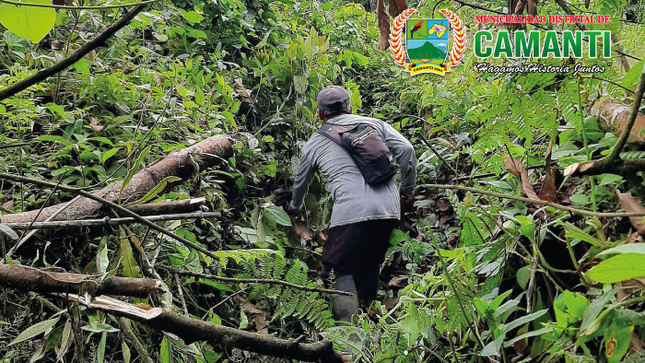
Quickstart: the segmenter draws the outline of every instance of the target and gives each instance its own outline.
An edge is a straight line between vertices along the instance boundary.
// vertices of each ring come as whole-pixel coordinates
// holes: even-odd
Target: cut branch
[[[253,333],[177,315],[160,308],[156,308],[136,306],[116,299],[103,296],[99,296],[91,301],[85,301],[80,296],[56,294],[57,296],[81,303],[90,309],[103,311],[114,315],[128,318],[148,325],[153,328],[174,334],[181,338],[188,344],[198,341],[205,341],[215,346],[224,347],[232,347],[277,357],[308,361],[339,363],[343,362],[341,355],[333,349],[333,343],[327,339],[314,343],[303,343],[275,338],[266,334]]]
[[[113,218],[106,217],[101,219],[72,220],[26,223],[2,223],[6,226],[15,230],[26,229],[43,229],[54,228],[77,227],[91,227],[126,224],[135,223],[139,223],[136,219],[131,217]],[[194,213],[185,213],[161,215],[144,217],[148,220],[152,222],[187,219],[195,219],[221,217],[221,213],[217,212],[196,212]]]
[[[25,266],[0,264],[0,286],[43,293],[50,292],[61,292],[98,294],[121,295],[145,298],[158,290],[162,281],[151,279],[109,276],[105,278],[101,275],[87,275],[43,270]]]
[[[131,11],[124,14],[122,18],[110,26],[95,38],[84,45],[77,51],[68,57],[49,67],[39,71],[33,75],[4,89],[0,90],[0,101],[15,95],[20,92],[64,70],[78,61],[93,50],[106,44],[104,43],[119,30],[124,27],[140,12],[145,8],[145,5],[140,5]]]

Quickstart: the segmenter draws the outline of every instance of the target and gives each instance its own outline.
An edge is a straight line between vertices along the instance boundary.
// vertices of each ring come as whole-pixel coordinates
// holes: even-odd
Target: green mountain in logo
[[[436,59],[442,60],[446,58],[446,53],[441,50],[428,41],[420,47],[409,49],[407,51],[409,58],[415,63],[424,63],[429,62]]]

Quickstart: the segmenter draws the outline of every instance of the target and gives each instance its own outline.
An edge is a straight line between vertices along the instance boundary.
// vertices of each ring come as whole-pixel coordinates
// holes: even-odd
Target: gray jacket
[[[375,187],[367,184],[360,171],[351,157],[342,147],[323,135],[315,133],[310,138],[303,149],[294,183],[291,207],[297,210],[301,209],[315,170],[319,169],[328,181],[333,203],[333,207],[330,227],[338,226],[370,220],[389,219],[398,219],[400,215],[399,191],[394,177],[387,183]],[[344,114],[332,118],[327,122],[339,125],[349,125],[360,122],[369,124],[379,131],[398,163],[401,171],[401,191],[408,194],[412,193],[416,180],[416,161],[413,148],[410,142],[390,125],[378,119],[349,114]]]

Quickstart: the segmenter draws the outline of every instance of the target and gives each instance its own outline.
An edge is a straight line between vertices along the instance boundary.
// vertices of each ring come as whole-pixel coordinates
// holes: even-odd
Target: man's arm
[[[290,202],[289,209],[295,212],[299,212],[304,203],[304,199],[308,191],[315,169],[315,162],[314,149],[310,140],[303,149],[294,181],[291,204]]]
[[[417,172],[417,167],[414,149],[411,143],[390,125],[383,121],[384,127],[384,140],[390,149],[399,164],[401,171],[401,192],[407,195],[411,195],[416,182]]]

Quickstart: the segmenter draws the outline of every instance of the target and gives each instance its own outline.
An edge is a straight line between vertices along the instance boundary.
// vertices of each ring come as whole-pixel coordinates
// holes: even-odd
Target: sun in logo
[[[465,45],[465,34],[463,24],[455,14],[449,10],[444,9],[440,11],[447,19],[427,19],[409,18],[417,9],[408,9],[395,18],[391,28],[390,43],[390,48],[396,63],[407,68],[412,76],[423,73],[432,73],[443,75],[450,70],[450,67],[459,64],[464,55]],[[449,40],[451,29],[454,34],[453,45],[449,54],[448,50]],[[404,53],[402,41],[404,28],[405,30],[405,51]],[[410,63],[406,63],[406,53]]]

